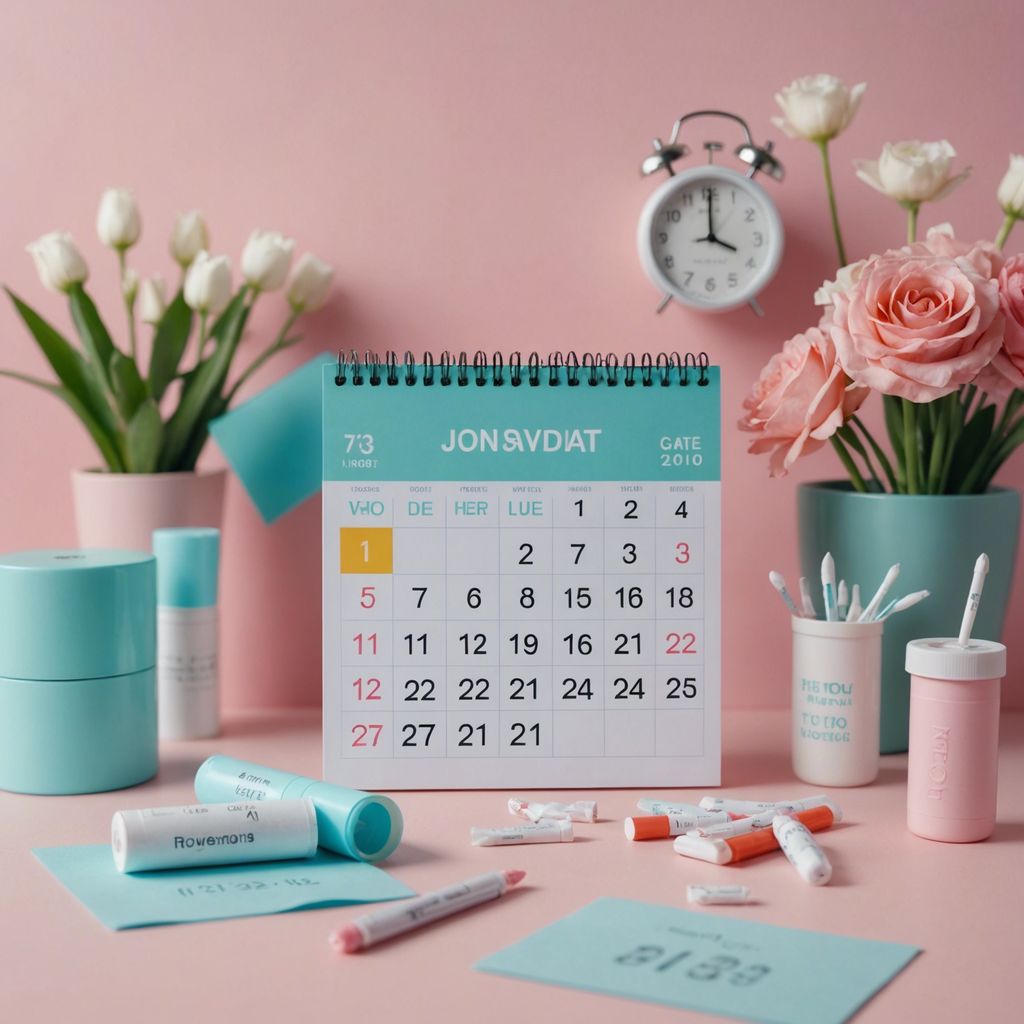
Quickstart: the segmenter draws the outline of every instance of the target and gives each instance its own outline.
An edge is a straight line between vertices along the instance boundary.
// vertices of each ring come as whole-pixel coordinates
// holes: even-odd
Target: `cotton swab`
[[[799,581],[799,585],[804,616],[813,619],[817,617],[810,590],[809,582],[806,577],[801,577]]]
[[[896,563],[887,572],[883,580],[871,601],[861,614],[857,621],[861,623],[872,621],[875,617],[881,603],[898,576],[900,571],[900,563]]]
[[[832,555],[829,551],[823,558],[821,565],[821,578],[826,621],[836,621],[837,617],[836,608],[836,584],[835,563]]]
[[[859,584],[852,584],[851,599],[846,617],[846,622],[857,622],[862,610]]]
[[[784,578],[781,573],[773,570],[769,572],[769,579],[772,585],[779,594],[794,617],[802,617],[793,600],[788,591]]]
[[[915,605],[931,595],[928,590],[921,590],[892,601],[879,613],[874,621],[883,621],[891,615],[902,611]]]
[[[970,590],[963,617],[958,640],[959,646],[964,647],[968,646],[970,636],[976,617],[986,576],[989,570],[989,560],[987,554],[982,553],[976,560]]]
[[[847,585],[845,580],[840,580],[838,586],[837,595],[837,609],[838,621],[846,620],[849,598]]]

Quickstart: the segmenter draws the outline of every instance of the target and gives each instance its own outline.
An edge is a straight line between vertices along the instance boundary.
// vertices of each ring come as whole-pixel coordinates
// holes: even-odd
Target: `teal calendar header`
[[[652,385],[567,384],[564,367],[557,375],[558,384],[550,384],[546,367],[540,385],[477,383],[473,374],[466,385],[423,384],[420,367],[416,383],[336,385],[334,367],[324,366],[324,479],[330,481],[440,481],[565,480],[569,481],[662,480],[716,481],[720,479],[720,380],[717,366],[707,369],[707,386],[670,384],[664,387],[656,374]]]

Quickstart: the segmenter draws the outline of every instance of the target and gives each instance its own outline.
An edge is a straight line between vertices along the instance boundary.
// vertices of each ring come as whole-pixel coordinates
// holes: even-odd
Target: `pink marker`
[[[424,926],[451,915],[502,896],[526,876],[523,870],[507,870],[479,875],[464,882],[401,903],[356,919],[330,934],[328,940],[336,952],[353,953],[370,946]]]

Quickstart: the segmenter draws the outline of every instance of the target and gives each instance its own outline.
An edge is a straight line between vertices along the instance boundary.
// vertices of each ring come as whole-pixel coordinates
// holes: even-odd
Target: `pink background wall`
[[[922,226],[950,218],[964,235],[993,236],[1001,218],[993,197],[1010,150],[1021,151],[1019,21],[1012,2],[731,3],[593,2],[298,3],[124,0],[102,3],[6,2],[0,75],[1,177],[0,277],[59,323],[68,323],[61,299],[41,291],[23,245],[44,231],[71,229],[91,260],[93,292],[117,326],[114,259],[95,241],[94,216],[100,190],[115,183],[133,187],[144,211],[144,239],[131,256],[139,271],[173,276],[165,244],[175,211],[199,207],[211,221],[213,250],[237,256],[252,226],[280,229],[339,268],[336,298],[306,326],[307,343],[264,371],[257,388],[321,348],[581,349],[609,352],[703,348],[725,369],[725,700],[731,706],[782,706],[788,702],[788,633],[764,578],[770,565],[795,573],[795,483],[839,474],[828,451],[811,459],[786,481],[771,481],[732,426],[748,384],[782,340],[812,322],[811,292],[834,264],[819,173],[812,146],[783,139],[770,125],[775,90],[799,74],[823,70],[870,84],[860,115],[833,151],[849,252],[858,256],[899,241],[904,227],[896,208],[853,178],[851,159],[876,156],[884,140],[948,137],[976,171],[968,185],[922,216]],[[788,250],[781,273],[762,299],[769,316],[760,322],[744,311],[713,319],[670,308],[662,317],[634,253],[635,220],[653,185],[636,172],[654,134],[666,135],[676,115],[701,106],[722,106],[749,118],[756,138],[775,137],[789,176],[773,191],[787,226]],[[233,480],[228,497],[223,596],[226,700],[232,705],[309,704],[320,700],[319,507],[312,501],[268,530]],[[0,379],[0,550],[74,543],[68,471],[96,460],[71,414],[46,396]],[[46,371],[8,307],[0,307],[0,365],[36,374]],[[249,332],[255,348],[276,328],[284,302],[266,299]],[[1002,482],[1024,484],[1024,458],[1018,453]],[[1024,621],[1024,583],[1018,585],[1009,621]],[[1018,666],[1005,695],[1019,706],[1024,696]]]

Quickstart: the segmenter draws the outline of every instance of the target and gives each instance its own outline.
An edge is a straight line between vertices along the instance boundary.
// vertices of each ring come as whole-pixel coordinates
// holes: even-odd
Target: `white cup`
[[[803,781],[820,786],[858,786],[874,782],[879,770],[880,726],[881,644],[884,623],[831,622],[795,617],[791,619],[793,632],[792,761],[795,774]]]

